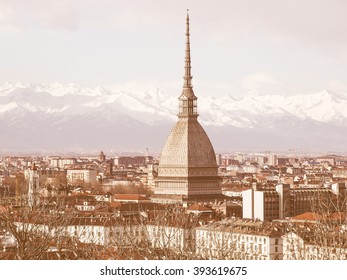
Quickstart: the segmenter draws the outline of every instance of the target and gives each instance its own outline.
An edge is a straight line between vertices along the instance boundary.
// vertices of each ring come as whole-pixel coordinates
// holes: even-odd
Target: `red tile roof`
[[[333,221],[337,221],[341,220],[342,221],[346,220],[347,216],[347,213],[345,212],[338,212],[332,213],[328,215],[322,215],[317,213],[312,212],[308,212],[301,214],[291,218],[297,220],[316,221],[329,220]]]
[[[146,196],[137,194],[115,194],[113,197],[114,200],[149,200]]]
[[[8,211],[7,210],[7,208],[1,205],[0,206],[0,213]]]
[[[187,209],[187,211],[199,211],[203,212],[210,211],[212,212],[211,208],[207,207],[197,203],[190,205]]]
[[[292,217],[292,219],[297,220],[301,220],[314,221],[321,220],[322,218],[322,216],[316,213],[312,212],[308,212]]]

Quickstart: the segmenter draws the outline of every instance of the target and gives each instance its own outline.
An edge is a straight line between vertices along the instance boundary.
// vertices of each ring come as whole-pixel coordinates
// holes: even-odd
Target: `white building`
[[[243,218],[254,219],[258,219],[262,221],[270,221],[276,219],[288,217],[290,214],[290,185],[286,184],[280,184],[276,186],[276,190],[258,190],[256,186],[251,189],[246,190],[242,192],[243,212]]]
[[[283,259],[286,260],[347,260],[347,236],[342,237],[340,234],[332,238],[327,237],[324,233],[316,236],[311,232],[306,232],[299,234],[293,232],[289,232],[283,236]]]
[[[67,181],[69,184],[84,183],[95,183],[96,181],[96,177],[97,173],[96,170],[92,169],[68,169],[67,172]]]
[[[50,165],[53,166],[58,167],[63,169],[66,166],[71,165],[75,165],[76,163],[76,159],[74,158],[65,158],[55,157],[51,157],[50,160]]]
[[[153,248],[156,248],[170,250],[174,252],[180,253],[187,252],[186,250],[191,248],[192,244],[192,233],[191,229],[182,227],[175,226],[150,224],[146,226],[147,231],[146,234],[146,238]]]
[[[226,222],[218,222],[199,227],[196,230],[196,241],[195,243],[197,256],[207,259],[224,259],[267,260],[283,259],[283,248],[281,235],[281,231],[273,226],[269,226],[259,221],[254,222],[249,220],[239,219],[241,220],[230,220]]]
[[[48,221],[44,222],[14,222],[19,231],[33,232],[52,237],[67,237],[76,238],[79,242],[83,243],[106,246],[111,245],[117,247],[135,246],[142,238],[145,231],[141,225],[131,225],[123,221],[102,217],[89,217],[85,218],[66,218],[66,221],[60,225],[56,224],[52,224]]]
[[[268,157],[268,165],[272,166],[276,166],[278,164],[277,155],[273,154],[270,154]]]

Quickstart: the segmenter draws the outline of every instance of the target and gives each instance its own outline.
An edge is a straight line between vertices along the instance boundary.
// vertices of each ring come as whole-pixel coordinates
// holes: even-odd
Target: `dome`
[[[158,168],[158,176],[155,183],[155,188],[154,195],[177,195],[192,199],[195,196],[207,195],[209,199],[212,195],[220,195],[221,191],[219,183],[220,179],[218,175],[218,167],[216,162],[216,158],[213,147],[206,133],[196,118],[180,118],[172,130],[163,148]]]
[[[197,120],[180,119],[173,128],[162,151],[160,162],[160,167],[208,167],[217,168],[215,153],[212,145],[205,131]]]

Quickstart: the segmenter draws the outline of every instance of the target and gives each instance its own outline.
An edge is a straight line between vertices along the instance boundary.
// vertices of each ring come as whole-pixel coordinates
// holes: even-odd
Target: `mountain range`
[[[148,147],[151,151],[160,151],[177,118],[179,91],[176,96],[165,93],[158,89],[140,92],[115,91],[110,88],[101,86],[92,88],[83,87],[78,85],[5,83],[0,86],[0,152],[26,152],[30,151],[65,152],[82,152],[102,150],[107,151],[125,151],[144,150]],[[199,120],[207,132],[217,152],[246,150],[251,151],[277,150],[284,151],[290,149],[316,151],[326,151],[347,152],[347,93],[337,93],[326,91],[308,94],[275,94],[267,95],[251,92],[245,95],[201,96],[196,92],[198,99]]]

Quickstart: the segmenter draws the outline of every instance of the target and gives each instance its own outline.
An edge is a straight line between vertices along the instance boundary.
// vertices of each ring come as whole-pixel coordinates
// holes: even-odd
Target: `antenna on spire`
[[[185,67],[184,86],[186,88],[192,88],[191,79],[192,81],[191,71],[191,67],[190,48],[190,41],[189,22],[189,9],[187,9],[186,26],[186,41],[185,60]]]
[[[186,34],[185,53],[185,73],[183,78],[184,80],[183,88],[181,96],[179,98],[179,112],[178,117],[190,117],[195,118],[198,116],[197,111],[197,97],[194,95],[192,83],[191,67],[190,46],[190,42],[189,19],[189,12],[188,14],[189,9],[187,9],[186,24],[186,31],[185,36]]]

